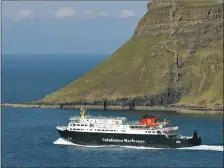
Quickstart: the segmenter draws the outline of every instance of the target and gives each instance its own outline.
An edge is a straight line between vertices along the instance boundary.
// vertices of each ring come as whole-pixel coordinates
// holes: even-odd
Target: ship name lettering
[[[133,143],[145,143],[145,141],[143,140],[127,139],[122,139],[124,140],[120,139],[106,138],[102,138],[102,141],[107,142],[120,142]]]

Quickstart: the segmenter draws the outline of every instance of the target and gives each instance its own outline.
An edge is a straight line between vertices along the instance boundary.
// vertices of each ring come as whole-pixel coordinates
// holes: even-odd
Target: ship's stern
[[[202,140],[200,136],[198,136],[197,131],[194,131],[192,138],[189,138],[188,141],[189,146],[197,146],[201,145],[201,142]]]

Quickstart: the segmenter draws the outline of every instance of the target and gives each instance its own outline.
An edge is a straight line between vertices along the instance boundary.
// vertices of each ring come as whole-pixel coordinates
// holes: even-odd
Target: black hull
[[[102,145],[107,145],[128,146],[141,146],[145,147],[164,148],[173,148],[188,147],[201,145],[201,138],[199,137],[194,137],[190,139],[178,139],[166,138],[165,136],[161,135],[150,135],[128,134],[106,133],[102,133],[92,132],[94,133],[86,132],[79,132],[64,130],[58,130],[59,133],[61,137],[70,141],[76,144],[85,145],[91,145],[95,146]]]

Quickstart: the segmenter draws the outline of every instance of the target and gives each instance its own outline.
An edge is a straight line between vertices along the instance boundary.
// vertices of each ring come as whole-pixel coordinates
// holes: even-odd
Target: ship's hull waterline
[[[73,143],[83,145],[93,145],[91,146],[100,145],[107,145],[128,146],[138,146],[160,148],[175,148],[188,147],[201,145],[201,139],[200,137],[196,137],[188,139],[179,139],[173,138],[175,139],[165,137],[164,135],[152,135],[130,134],[109,133],[87,132],[81,132],[75,131],[61,130],[57,129],[61,137],[72,142]]]

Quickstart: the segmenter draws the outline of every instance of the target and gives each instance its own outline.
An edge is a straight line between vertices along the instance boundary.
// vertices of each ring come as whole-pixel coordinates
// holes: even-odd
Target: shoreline
[[[151,107],[141,106],[135,106],[135,110],[138,111],[144,111],[148,110],[150,111],[154,110],[156,111],[173,112],[185,114],[192,114],[215,115],[223,115],[223,110],[209,109],[193,109],[178,107],[173,106],[171,107],[155,106]],[[4,103],[6,104],[1,104],[1,109],[2,107],[9,108],[43,108],[48,109],[46,108],[59,109],[78,109],[82,106],[85,106],[83,105],[62,105],[64,106],[58,105],[42,105],[32,104],[12,103]],[[129,107],[117,106],[107,106],[107,110],[129,110]],[[104,107],[99,105],[87,105],[88,110],[89,109],[96,110],[104,110]]]

